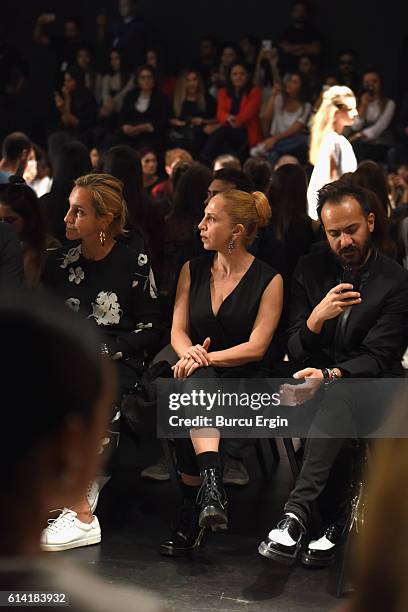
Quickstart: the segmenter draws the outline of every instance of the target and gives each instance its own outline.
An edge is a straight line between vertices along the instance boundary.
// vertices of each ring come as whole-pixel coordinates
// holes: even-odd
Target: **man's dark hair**
[[[213,180],[219,180],[233,184],[235,187],[235,189],[249,193],[254,192],[254,185],[252,179],[246,175],[244,171],[233,168],[222,168],[214,173]]]
[[[326,203],[335,204],[341,204],[345,198],[351,197],[355,199],[359,204],[365,217],[367,217],[372,212],[370,200],[365,190],[359,187],[352,186],[349,181],[340,179],[328,184],[321,188],[318,193],[317,212],[319,219],[321,220],[322,209]]]
[[[32,144],[28,136],[21,132],[13,132],[8,135],[4,140],[2,146],[2,157],[9,161],[16,161],[25,150],[31,150]]]

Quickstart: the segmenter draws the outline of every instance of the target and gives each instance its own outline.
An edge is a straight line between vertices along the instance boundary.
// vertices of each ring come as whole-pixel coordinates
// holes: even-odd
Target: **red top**
[[[260,120],[259,116],[260,112],[262,97],[261,89],[257,87],[253,87],[250,91],[243,96],[240,103],[240,108],[239,112],[236,116],[236,126],[247,128],[249,146],[255,146],[262,138],[262,134]],[[217,121],[222,124],[225,124],[230,112],[232,100],[228,95],[226,89],[222,88],[218,93],[217,104]]]

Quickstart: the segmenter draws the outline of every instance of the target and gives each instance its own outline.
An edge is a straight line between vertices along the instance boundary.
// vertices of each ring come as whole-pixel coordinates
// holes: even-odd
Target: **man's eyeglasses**
[[[12,217],[8,216],[10,217],[0,217],[0,223],[14,224],[18,219],[18,217]]]

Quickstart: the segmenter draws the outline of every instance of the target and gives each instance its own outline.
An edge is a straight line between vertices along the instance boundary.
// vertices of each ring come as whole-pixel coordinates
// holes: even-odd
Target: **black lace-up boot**
[[[160,545],[160,554],[168,556],[186,556],[199,548],[205,531],[205,527],[200,527],[198,520],[200,510],[194,500],[189,499],[185,499],[179,511],[177,520],[169,538]]]
[[[222,482],[222,476],[219,469],[214,467],[201,470],[201,474],[203,481],[197,496],[197,504],[200,510],[199,519],[199,527],[208,527],[214,525],[220,525],[227,526],[228,522],[227,515],[227,497]]]
[[[344,528],[336,525],[330,525],[321,533],[318,539],[310,541],[307,547],[303,552],[301,556],[301,561],[303,565],[310,567],[326,567],[330,565],[334,562],[336,554],[340,544],[343,542]]]

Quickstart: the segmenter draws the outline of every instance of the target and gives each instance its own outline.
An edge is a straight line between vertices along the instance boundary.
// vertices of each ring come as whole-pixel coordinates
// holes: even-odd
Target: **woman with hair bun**
[[[211,198],[205,208],[204,217],[198,226],[204,249],[213,253],[188,261],[182,268],[178,283],[171,334],[171,344],[177,356],[173,370],[176,380],[190,377],[205,378],[236,378],[255,377],[271,368],[271,343],[281,315],[283,296],[283,278],[269,266],[249,253],[248,248],[260,228],[268,223],[271,211],[267,198],[260,192],[248,193],[233,189],[218,194]],[[218,451],[220,439],[219,430],[191,429],[190,439],[175,439],[175,446],[184,499],[179,519],[169,539],[161,545],[160,553],[170,556],[178,556],[190,553],[198,547],[205,529],[217,525],[220,529],[227,526],[227,499],[223,485]]]
[[[309,155],[310,162],[314,167],[311,177],[307,194],[308,202],[308,214],[312,219],[317,220],[317,194],[320,188],[326,184],[338,179],[345,173],[354,172],[357,168],[357,161],[352,147],[348,140],[342,135],[344,128],[352,125],[357,114],[356,101],[354,94],[348,87],[335,85],[324,92],[322,102],[313,120],[311,135]]]

